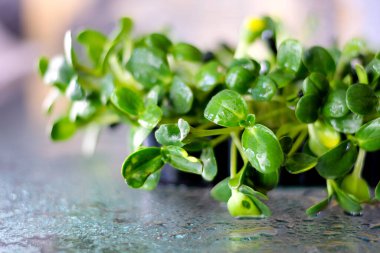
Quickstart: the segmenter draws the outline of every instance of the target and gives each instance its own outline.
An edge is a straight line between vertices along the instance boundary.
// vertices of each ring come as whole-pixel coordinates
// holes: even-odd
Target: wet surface
[[[125,155],[124,143],[119,141],[125,137],[125,129],[121,128],[114,133],[105,133],[95,157],[85,158],[79,155],[79,137],[66,144],[50,144],[40,126],[29,125],[21,109],[3,107],[0,112],[2,116],[0,124],[0,252],[198,252],[380,252],[380,206],[366,206],[362,217],[353,217],[345,215],[335,205],[315,218],[306,217],[304,209],[325,196],[322,188],[282,188],[270,193],[268,204],[274,213],[269,219],[239,220],[230,217],[225,207],[210,199],[208,188],[187,188],[183,186],[162,186],[152,192],[147,192],[129,189],[120,176],[119,166]]]

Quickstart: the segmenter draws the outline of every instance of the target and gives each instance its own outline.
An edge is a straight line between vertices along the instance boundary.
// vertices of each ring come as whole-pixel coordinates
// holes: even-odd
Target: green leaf
[[[77,39],[79,43],[80,43],[86,47],[88,56],[92,60],[95,65],[97,65],[102,56],[103,52],[103,50],[108,40],[106,36],[100,32],[95,30],[84,30],[77,35]]]
[[[317,72],[323,74],[329,78],[330,78],[334,75],[336,67],[334,60],[330,54],[327,50],[319,46],[314,46],[305,52],[303,56],[303,61],[307,69],[311,72]]]
[[[61,91],[65,91],[70,81],[74,74],[74,71],[67,63],[63,56],[59,56],[57,57],[52,58],[45,72],[44,77],[44,81],[46,84],[50,84],[56,87]]]
[[[356,160],[358,153],[357,148],[350,141],[346,140],[333,149],[332,149],[319,158],[318,163],[316,167],[317,170],[321,176],[327,179],[334,179],[342,177],[346,175],[352,168]]]
[[[149,148],[144,148],[137,151],[128,156],[124,162],[122,166],[122,174],[126,181],[128,185],[134,188],[139,188],[143,186],[149,176],[158,171],[163,167],[164,163],[161,158],[161,149],[157,147],[147,147]]]
[[[306,210],[306,214],[309,216],[316,216],[318,213],[327,208],[331,200],[331,197],[327,197],[320,202],[310,207]]]
[[[256,206],[254,200],[253,202],[252,198],[242,193],[237,190],[232,190],[232,194],[227,203],[228,210],[231,216],[236,217],[261,217],[262,214],[258,207]]]
[[[311,123],[315,122],[318,118],[318,113],[321,102],[320,97],[316,95],[306,95],[302,97],[301,97],[296,106],[295,113],[296,116],[299,121],[303,123]]]
[[[175,111],[180,114],[184,114],[190,111],[191,108],[193,103],[194,98],[192,90],[178,77],[174,77],[170,90],[170,98],[173,104],[174,108]]]
[[[161,170],[159,170],[149,175],[145,182],[141,188],[141,189],[150,191],[155,189],[157,186],[159,182],[161,174]]]
[[[360,147],[361,148],[367,151],[375,151],[380,149],[380,118],[376,118],[360,127],[355,136],[358,143]]]
[[[311,73],[304,81],[302,85],[303,93],[306,95],[317,95],[324,96],[327,92],[329,88],[329,83],[325,76],[323,74],[314,72],[316,73]]]
[[[202,152],[200,158],[203,164],[203,169],[202,176],[205,180],[210,181],[212,181],[215,177],[217,174],[217,163],[215,157],[214,152],[212,147],[207,147],[202,150]]]
[[[230,179],[229,177],[228,177],[221,181],[212,188],[210,193],[213,199],[217,200],[215,201],[223,202],[227,203],[231,196],[231,190],[228,183]]]
[[[70,121],[68,117],[62,117],[55,121],[51,127],[50,136],[53,141],[61,141],[66,140],[72,137],[76,132],[77,128],[75,123],[71,121]]]
[[[158,142],[159,143],[163,145],[171,145],[183,147],[181,146],[185,145],[182,141],[186,138],[190,131],[190,126],[185,120],[181,119],[179,119],[177,124],[165,124],[161,125],[157,131],[155,133],[155,137]]]
[[[207,106],[204,112],[204,117],[210,121],[216,124],[221,126],[230,127],[239,126],[239,123],[247,118],[248,112],[247,104],[241,95],[235,91],[229,90],[223,90],[212,97]]]
[[[180,171],[202,175],[203,168],[202,163],[200,160],[192,156],[188,156],[188,153],[183,149],[179,147],[175,146],[165,146],[164,148],[163,146],[161,152],[163,161],[164,161]]]
[[[358,131],[358,130],[361,126],[363,122],[363,116],[354,113],[350,113],[340,118],[331,118],[328,120],[332,127],[337,131],[344,133],[352,134]]]
[[[165,54],[160,50],[152,48],[141,48],[141,47],[133,50],[132,54],[127,64],[127,70],[131,72],[132,76],[146,88],[151,88],[157,85],[164,86],[170,82],[171,78],[171,72]]]
[[[48,69],[49,64],[49,60],[45,57],[41,57],[38,62],[38,70],[41,77],[44,77],[45,74]]]
[[[241,58],[239,59],[234,59],[231,64],[230,63],[229,69],[231,69],[235,67],[242,67],[251,73],[252,73],[253,76],[258,76],[260,72],[261,67],[259,63],[252,59],[248,58]]]
[[[317,165],[318,160],[316,157],[303,153],[296,153],[291,156],[287,158],[285,165],[286,168],[289,173],[296,174],[302,173],[307,171],[313,168]]]
[[[326,101],[322,108],[323,115],[327,117],[332,117],[337,118],[342,117],[348,114],[349,110],[346,103],[346,90],[342,89],[337,89],[335,90],[329,92],[329,93]]]
[[[145,38],[145,44],[149,47],[153,48],[157,48],[161,50],[166,53],[167,53],[169,49],[172,45],[172,43],[165,35],[156,33],[152,33]]]
[[[174,45],[172,49],[172,53],[175,59],[178,60],[190,61],[197,62],[201,62],[202,60],[202,52],[197,48],[192,45],[185,43],[178,43]]]
[[[252,72],[248,70],[241,66],[234,66],[228,70],[226,77],[226,87],[230,89],[238,92],[242,94],[246,93],[247,91],[250,87],[256,77]]]
[[[256,170],[253,170],[252,176],[250,176],[251,183],[250,185],[254,186],[256,190],[265,193],[273,189],[278,185],[280,176],[278,170],[276,170],[270,173],[262,173]],[[247,178],[244,180],[249,182]],[[243,183],[247,184],[246,182]]]
[[[250,90],[250,92],[252,96],[255,101],[270,101],[277,91],[277,87],[275,82],[268,76],[260,75],[257,79],[254,85]]]
[[[375,198],[378,200],[380,200],[380,180],[375,189]]]
[[[256,198],[260,198],[264,200],[268,200],[268,196],[258,191],[256,191],[252,188],[248,186],[243,184],[244,185],[239,186],[238,191],[246,195],[248,195],[252,196]]]
[[[338,186],[334,187],[334,194],[337,201],[340,207],[346,212],[351,215],[357,216],[355,215],[360,215],[362,210],[361,206],[359,202],[344,191],[337,187]]]
[[[244,152],[252,166],[260,172],[265,174],[266,173],[272,173],[279,168],[283,161],[283,153],[279,141],[270,129],[260,124],[257,124],[252,127],[245,129],[242,136],[242,145]]]
[[[379,99],[369,85],[361,84],[354,84],[348,88],[346,98],[346,102],[348,107],[351,111],[361,115],[364,115],[372,113],[376,111],[377,107],[379,104]]]
[[[268,75],[276,84],[278,88],[282,88],[288,85],[295,77],[294,73],[285,71],[286,70],[280,69],[275,69],[275,70],[269,73]]]
[[[356,57],[364,51],[366,50],[367,46],[364,40],[356,38],[349,40],[345,45],[344,44],[342,55],[343,57],[352,58]]]
[[[130,132],[130,139],[131,149],[133,152],[137,150],[143,143],[147,138],[151,132],[153,130],[138,126],[133,126],[132,124]]]
[[[204,92],[208,92],[212,91],[215,87],[215,86],[219,84],[224,83],[225,77],[225,70],[221,64],[216,61],[210,61],[201,67],[199,71],[196,75],[196,85],[198,89]]]
[[[79,100],[84,99],[85,95],[85,92],[78,81],[78,77],[76,76],[74,76],[71,80],[65,92],[67,97],[71,100]]]
[[[278,49],[277,56],[277,61],[278,65],[280,68],[290,72],[296,73],[299,69],[302,63],[302,48],[301,44],[297,41],[293,39],[287,39],[281,43]]]
[[[144,111],[144,102],[140,96],[140,95],[133,91],[127,88],[123,87],[120,87],[115,89],[111,95],[111,102],[120,110],[125,113],[129,114],[133,116],[137,116],[141,115]]]
[[[163,114],[161,108],[155,104],[153,103],[148,103],[145,107],[145,109],[143,113],[140,116],[138,120],[138,123],[143,127],[151,130],[151,129],[155,128],[160,121],[162,117]]]
[[[340,134],[329,125],[325,123],[322,121],[317,121],[313,124],[309,124],[308,126],[309,136],[309,141],[308,143],[310,148],[312,152],[318,156],[322,155],[332,148],[336,147],[340,142]]]
[[[366,69],[367,75],[370,83],[376,82],[380,76],[380,60],[375,58],[369,63],[368,64],[365,69]]]
[[[365,202],[370,200],[371,196],[370,195],[370,190],[368,185],[366,181],[363,179],[352,174],[348,174],[343,180],[341,184],[341,189],[347,193],[352,195],[358,200],[361,202]]]
[[[130,18],[126,17],[123,17],[119,19],[119,25],[117,29],[113,31],[111,36],[109,37],[112,37],[114,42],[117,43],[129,36],[129,35],[132,30],[133,26],[133,22]]]

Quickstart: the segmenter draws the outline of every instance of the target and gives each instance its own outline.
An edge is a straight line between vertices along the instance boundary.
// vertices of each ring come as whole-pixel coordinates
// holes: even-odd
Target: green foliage
[[[129,186],[149,190],[155,189],[160,180],[161,168],[167,164],[181,171],[200,175],[204,180],[217,183],[211,191],[211,196],[218,201],[225,202],[231,215],[235,217],[267,217],[272,213],[262,201],[267,199],[266,193],[277,186],[282,168],[295,175],[315,168],[327,182],[327,197],[307,210],[307,215],[316,215],[335,199],[345,212],[355,215],[361,214],[363,203],[371,203],[369,187],[361,176],[363,168],[365,153],[380,150],[380,107],[379,102],[380,54],[369,50],[364,41],[355,39],[348,42],[343,49],[317,46],[309,47],[294,39],[277,41],[278,24],[268,17],[257,19],[249,19],[244,26],[236,49],[223,45],[206,54],[195,46],[184,42],[179,43],[161,33],[152,33],[136,37],[132,35],[133,21],[122,17],[117,28],[109,35],[90,29],[83,30],[75,36],[69,31],[64,38],[63,53],[50,59],[43,57],[38,61],[38,72],[51,90],[44,104],[46,111],[52,114],[57,100],[66,100],[67,108],[51,126],[50,136],[53,141],[60,141],[69,139],[82,129],[100,129],[119,124],[127,124],[130,135],[129,139],[131,151],[122,166],[122,174]],[[214,154],[215,146],[230,140],[230,176],[218,183],[214,181],[218,173],[218,164]],[[258,60],[252,56],[250,46],[260,40],[267,47],[262,54],[270,57]],[[141,147],[149,135],[154,136],[161,147]],[[380,185],[375,189],[375,198],[380,200]],[[244,165],[240,168],[236,167],[240,158]]]

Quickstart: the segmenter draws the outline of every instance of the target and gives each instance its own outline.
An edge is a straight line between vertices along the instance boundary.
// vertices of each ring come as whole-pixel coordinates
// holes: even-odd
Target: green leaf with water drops
[[[360,127],[360,129],[356,132],[355,136],[358,143],[360,147],[361,148],[367,151],[375,151],[380,149],[380,117],[379,117],[367,123]]]
[[[213,199],[217,200],[215,201],[223,202],[227,203],[231,196],[231,190],[229,186],[229,182],[230,178],[228,177],[221,181],[212,188],[210,193]]]
[[[346,98],[346,102],[349,109],[353,112],[358,114],[363,115],[369,114],[375,112],[379,104],[379,99],[369,85],[363,84],[354,84],[348,88]]]
[[[119,87],[114,90],[110,98],[112,103],[120,110],[125,113],[129,114],[133,116],[138,116],[143,113],[145,109],[144,106],[144,102],[140,95],[130,89],[123,87]]]
[[[363,116],[354,113],[350,113],[340,118],[333,118],[327,119],[330,124],[336,131],[348,134],[352,134],[358,131],[358,130],[361,126],[363,122]]]
[[[172,166],[177,169],[184,172],[202,175],[203,170],[203,166],[201,161],[195,157],[191,156],[189,156],[187,152],[183,149],[177,146],[164,146],[161,150],[162,157],[163,161],[164,161]]]
[[[277,56],[277,63],[279,67],[287,71],[295,73],[298,71],[302,63],[302,47],[300,43],[296,40],[292,39],[288,39],[283,41],[280,45],[278,49]]]
[[[204,117],[210,121],[218,125],[228,127],[232,127],[239,126],[240,122],[247,119],[248,111],[247,105],[244,99],[240,94],[235,91],[225,89],[213,96],[207,105],[204,113]]]
[[[162,117],[163,114],[161,108],[155,104],[153,103],[148,103],[145,107],[145,109],[143,113],[139,116],[138,123],[143,127],[148,129],[152,129],[156,127],[160,121]]]
[[[275,82],[268,76],[260,75],[257,79],[253,86],[250,90],[252,97],[255,101],[270,101],[276,93],[277,91],[277,87]]]
[[[207,147],[202,150],[202,152],[200,158],[203,164],[203,168],[202,177],[207,181],[212,181],[215,177],[217,174],[217,163],[215,157],[214,152],[212,147]]]
[[[288,172],[292,174],[297,174],[305,172],[313,168],[317,165],[318,159],[317,157],[312,156],[305,153],[295,153],[286,159],[285,166]]]
[[[122,175],[125,179],[128,185],[134,188],[139,188],[143,186],[149,176],[158,171],[163,167],[164,163],[161,158],[162,158],[161,153],[161,149],[157,147],[146,147],[148,148],[143,148],[133,153],[127,157],[122,166]]]
[[[211,61],[203,65],[202,65],[195,77],[196,81],[196,86],[200,91],[205,92],[209,92],[213,90],[218,84],[220,84],[224,83],[225,79],[225,70],[223,66],[219,63],[216,61]]]
[[[322,74],[330,78],[334,75],[336,69],[336,65],[334,60],[330,54],[325,48],[319,46],[315,46],[305,51],[305,52],[303,56],[303,62],[308,70],[310,71],[308,72],[317,72]]]
[[[242,66],[235,66],[231,68],[227,71],[226,78],[226,84],[227,88],[238,92],[242,94],[246,93],[247,91],[253,83],[256,77],[256,75]]]
[[[175,111],[180,114],[184,114],[190,111],[191,107],[192,107],[194,98],[192,90],[187,86],[185,82],[178,77],[174,77],[170,90],[170,100],[172,101],[173,105]]]
[[[176,60],[180,60],[196,62],[201,62],[202,60],[202,53],[199,49],[194,46],[187,43],[178,43],[174,45],[173,46],[171,52]]]
[[[186,138],[190,131],[190,126],[185,120],[181,119],[179,119],[177,124],[162,124],[159,128],[155,133],[155,137],[158,142],[159,143],[163,145],[170,145],[179,146],[181,147],[185,145],[182,141]]]
[[[306,210],[306,214],[309,216],[315,216],[322,211],[327,208],[331,200],[331,197],[327,197],[320,202],[310,207]]]
[[[371,196],[370,195],[370,189],[366,181],[362,178],[358,177],[353,174],[348,174],[343,180],[341,184],[341,189],[347,193],[352,195],[358,200],[361,202],[365,202],[370,200]]]
[[[245,129],[242,136],[242,144],[243,150],[249,161],[255,169],[262,173],[271,173],[278,170],[284,159],[282,150],[279,142],[277,138],[271,130],[265,126],[260,124],[257,124],[252,127]]]
[[[319,174],[323,177],[327,179],[334,179],[342,177],[346,175],[352,168],[356,160],[358,153],[357,147],[353,145],[353,143],[347,140],[341,143],[336,147],[327,152],[319,158],[316,168]]]
[[[311,123],[315,122],[318,118],[318,116],[319,108],[321,104],[321,100],[319,96],[315,95],[306,95],[302,97],[301,98],[296,105],[295,114],[296,116],[299,121],[303,123]]]
[[[337,89],[329,92],[326,101],[323,106],[322,109],[323,115],[327,117],[331,117],[336,118],[342,117],[348,114],[349,110],[346,103],[346,90],[342,89]]]
[[[50,136],[53,141],[63,141],[69,139],[76,133],[77,127],[75,123],[71,121],[68,117],[62,117],[55,121],[51,127]]]
[[[139,47],[133,50],[132,54],[127,64],[127,69],[137,81],[141,83],[144,87],[149,89],[157,85],[164,86],[168,84],[171,80],[171,72],[167,61],[166,56],[162,51],[154,48]]]

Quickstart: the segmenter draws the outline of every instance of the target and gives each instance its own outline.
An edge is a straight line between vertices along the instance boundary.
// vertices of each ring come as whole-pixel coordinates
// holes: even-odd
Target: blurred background
[[[337,42],[340,46],[353,37],[361,37],[367,40],[371,48],[380,49],[380,34],[378,30],[380,23],[380,0],[269,0],[265,1],[255,0],[109,0],[60,0],[0,0],[0,123],[0,130],[4,139],[8,132],[13,134],[15,125],[26,124],[28,129],[25,135],[34,129],[45,129],[47,120],[41,111],[41,105],[47,89],[36,75],[36,62],[40,55],[50,56],[63,51],[62,39],[65,31],[70,28],[74,33],[83,28],[99,29],[106,32],[112,29],[120,16],[131,16],[135,21],[135,34],[168,29],[174,40],[191,42],[204,50],[212,49],[219,42],[227,42],[233,45],[237,42],[240,25],[247,16],[269,15],[282,20],[284,29],[289,36],[302,40],[306,45],[319,44],[327,46]],[[70,152],[78,152],[79,148],[75,139],[64,144],[60,144],[54,147],[70,147]],[[23,137],[20,133],[18,142],[22,144]],[[20,122],[19,117],[29,119]],[[46,135],[43,141],[48,142]],[[120,146],[112,147],[116,149]]]

